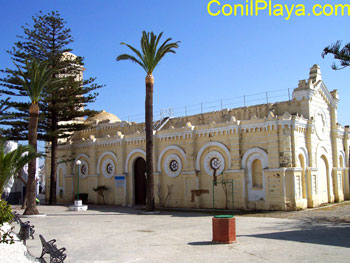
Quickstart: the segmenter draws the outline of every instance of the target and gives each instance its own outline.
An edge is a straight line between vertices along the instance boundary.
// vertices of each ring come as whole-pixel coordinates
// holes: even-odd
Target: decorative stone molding
[[[307,149],[304,147],[302,146],[298,148],[296,152],[296,156],[297,158],[300,154],[303,155],[305,163],[305,167],[308,167],[309,165],[309,155]]]
[[[79,177],[83,179],[87,177],[89,174],[89,167],[88,163],[84,160],[81,160],[81,166],[80,164],[79,168],[80,166]]]
[[[227,169],[223,172],[226,174],[227,173],[244,173],[244,170],[242,169]]]
[[[323,154],[326,157],[329,167],[332,167],[332,162],[331,164],[332,158],[331,154],[329,154],[326,145],[322,142],[320,142],[317,147],[316,152],[316,158],[315,163],[316,161],[316,167],[318,167],[318,161]]]
[[[178,146],[174,145],[172,145],[163,149],[159,156],[158,161],[157,169],[159,173],[161,170],[161,164],[163,157],[166,153],[167,152],[171,150],[177,151],[182,157],[185,162],[186,160],[186,155],[183,149]]]
[[[125,142],[128,143],[145,143],[146,139],[146,137],[144,136],[138,136],[136,137],[130,137],[124,138]]]
[[[65,163],[61,163],[57,165],[56,174],[56,179],[57,177],[56,184],[56,195],[58,195],[59,194],[61,189],[64,191],[65,187],[65,180],[64,180],[67,176],[67,167]],[[63,171],[63,181],[62,183],[63,187],[61,187],[59,186],[61,182],[60,181],[59,171],[62,169]]]
[[[105,152],[99,157],[96,170],[97,174],[101,173],[100,172],[101,161],[102,161],[105,156],[110,156],[109,159],[112,159],[115,165],[117,165],[117,158],[115,154],[112,152],[109,151]]]
[[[332,170],[335,171],[344,171],[345,169],[346,168],[333,167]]]
[[[89,155],[81,153],[83,154],[80,154],[75,158],[73,168],[73,174],[75,174],[78,168],[77,169],[76,161],[78,160],[82,161],[81,162],[80,168],[79,175],[81,178],[85,178],[88,176],[89,172],[89,164],[90,160]]]
[[[215,168],[216,170],[216,175],[218,175],[220,174],[224,171],[225,167],[225,160],[222,154],[217,151],[210,151],[204,158],[204,168],[206,172],[208,175],[213,176],[214,170]]]
[[[188,139],[192,138],[193,131],[192,131],[194,127],[189,128],[185,127],[183,132],[178,132],[174,133],[168,132],[170,133],[157,133],[155,137],[162,141],[165,140],[175,140]]]
[[[243,169],[247,169],[248,167],[247,162],[248,158],[250,159],[253,154],[256,158],[261,160],[263,169],[267,167],[268,165],[268,158],[267,153],[263,150],[259,148],[252,148],[248,150],[247,150],[242,159],[242,167]]]
[[[133,150],[128,154],[128,155],[126,159],[124,167],[126,175],[127,173],[128,175],[128,165],[131,158],[134,154],[138,153],[144,157],[145,159],[146,157],[146,152],[142,149],[138,148]]]
[[[181,175],[194,175],[197,173],[194,171],[186,171],[181,173],[183,174]]]
[[[314,115],[314,120],[315,120],[314,124],[316,132],[316,134],[321,141],[324,140],[326,134],[325,134],[328,127],[325,113],[323,109],[319,108],[315,110]]]
[[[290,168],[274,168],[264,169],[264,172],[270,172],[268,173],[273,172],[271,173],[275,172],[275,173],[277,172],[284,173],[288,171],[300,171],[300,168],[297,168],[294,167]]]
[[[239,130],[239,126],[237,125],[232,125],[230,126],[214,128],[212,127],[204,129],[199,129],[195,130],[196,137],[197,136],[209,136],[209,134],[211,134],[215,136],[222,135],[234,134],[238,132]]]
[[[108,158],[104,160],[102,164],[102,173],[105,178],[108,179],[115,175],[116,169],[114,160],[110,159],[112,158]]]
[[[297,172],[301,172],[304,170],[302,168],[296,167],[293,169],[293,171]]]
[[[167,156],[164,161],[163,167],[166,174],[171,177],[176,177],[181,173],[182,169],[182,162],[179,156],[175,154],[171,154]]]
[[[231,166],[231,162],[230,153],[227,147],[223,144],[219,142],[210,142],[202,146],[197,155],[196,162],[196,170],[200,171],[200,160],[203,153],[208,147],[217,147],[221,149],[225,152],[228,163],[227,168],[230,168]]]
[[[341,168],[344,168],[347,164],[347,162],[345,156],[345,152],[343,150],[339,150],[338,156],[341,156],[342,158],[343,163],[343,167],[340,167],[340,159],[338,160],[339,164],[340,169]]]
[[[74,161],[74,166],[76,162],[76,161],[82,158],[84,158],[89,161],[90,159],[88,155],[86,154],[82,154],[84,153],[80,154],[76,157]]]
[[[248,170],[247,178],[248,200],[251,201],[258,201],[264,199],[265,199],[266,193],[265,188],[266,190],[265,181],[265,171],[267,170],[268,164],[268,157],[266,152],[261,149],[257,148],[250,148],[244,155],[242,159],[242,168]],[[252,168],[253,162],[256,160],[260,160],[262,168],[262,186],[258,188],[254,187],[253,184],[253,179]]]

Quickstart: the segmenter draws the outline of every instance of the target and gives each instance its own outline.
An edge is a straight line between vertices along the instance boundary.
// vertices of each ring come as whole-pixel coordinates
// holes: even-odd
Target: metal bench
[[[18,225],[19,224],[20,216],[19,218],[20,215],[15,211],[11,213],[13,214],[13,218],[11,222],[11,223],[15,221]]]
[[[23,222],[20,217],[20,216],[17,212],[13,212],[13,221],[17,222],[20,226],[20,230],[18,234],[17,233],[18,238],[24,242],[25,245],[26,243],[26,241],[30,236],[33,240],[34,238],[34,232],[35,234],[34,226],[29,224],[31,223],[29,221]]]
[[[50,256],[50,262],[57,263],[63,263],[66,257],[66,254],[63,252],[67,249],[63,247],[63,248],[58,249],[55,243],[56,241],[55,239],[49,240],[51,241],[46,241],[42,235],[39,235],[42,245],[42,253],[39,259],[43,262],[46,262],[43,257],[45,254],[49,254]]]
[[[35,234],[34,226],[29,224],[31,223],[28,221],[24,222],[20,219],[19,218],[20,230],[17,236],[18,236],[20,240],[22,240],[25,245],[26,245],[26,241],[30,236],[33,240],[34,238],[34,232]]]

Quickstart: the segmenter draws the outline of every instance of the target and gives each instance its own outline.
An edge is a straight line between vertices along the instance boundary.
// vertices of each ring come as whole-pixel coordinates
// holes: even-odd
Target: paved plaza
[[[142,209],[92,206],[85,212],[70,212],[66,206],[39,206],[39,212],[48,214],[46,217],[30,218],[31,223],[36,227],[35,239],[27,241],[27,247],[31,254],[38,257],[41,253],[41,245],[38,235],[42,234],[46,240],[56,239],[58,247],[67,247],[67,257],[66,262],[189,262],[316,262],[349,262],[350,254],[350,224],[342,223],[324,223],[301,220],[259,217],[236,216],[237,244],[220,245],[211,243],[212,236],[211,213],[162,211],[158,214],[144,214]]]

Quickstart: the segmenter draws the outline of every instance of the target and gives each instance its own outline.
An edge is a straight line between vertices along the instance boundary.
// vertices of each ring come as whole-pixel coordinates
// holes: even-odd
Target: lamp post
[[[78,159],[75,163],[78,169],[77,174],[77,197],[74,201],[74,205],[71,205],[69,208],[70,211],[85,211],[89,208],[88,207],[87,205],[83,205],[82,202],[79,197],[79,180],[81,169],[82,162],[79,160]]]
[[[80,174],[79,176],[80,170],[81,161],[79,159],[78,161],[77,159],[76,164],[78,168],[77,177],[77,200],[81,200],[79,198],[79,180]]]

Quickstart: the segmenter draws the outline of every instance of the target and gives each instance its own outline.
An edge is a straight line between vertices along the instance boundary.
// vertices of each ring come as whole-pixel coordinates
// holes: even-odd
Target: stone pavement
[[[198,262],[315,262],[350,262],[350,224],[315,223],[300,220],[236,216],[236,227],[238,243],[226,245],[211,244],[212,234],[211,221],[213,216],[209,213],[160,211],[160,214],[142,214],[143,211],[132,208],[126,208],[95,206],[89,206],[89,210],[85,212],[72,212],[63,206],[39,206],[39,211],[48,215],[44,217],[28,219],[35,225],[35,239],[27,241],[27,246],[31,254],[39,257],[41,253],[41,246],[38,235],[42,234],[46,240],[56,239],[58,247],[67,247],[67,257],[66,262]]]

